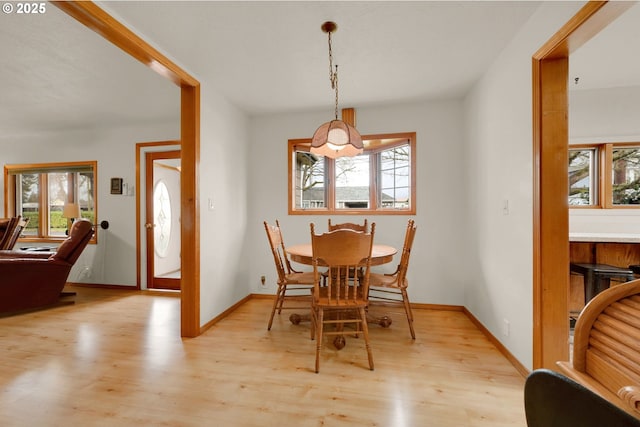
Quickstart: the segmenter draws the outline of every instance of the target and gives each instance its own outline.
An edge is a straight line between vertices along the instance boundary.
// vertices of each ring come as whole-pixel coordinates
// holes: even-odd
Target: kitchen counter
[[[640,234],[618,233],[569,233],[569,242],[592,242],[615,243],[640,243]]]

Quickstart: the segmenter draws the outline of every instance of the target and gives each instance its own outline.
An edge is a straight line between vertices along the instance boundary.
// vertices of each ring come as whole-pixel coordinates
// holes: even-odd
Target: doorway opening
[[[138,261],[137,286],[141,289],[181,290],[182,275],[181,244],[182,237],[181,232],[182,224],[180,200],[181,194],[182,161],[179,141],[163,141],[136,144],[136,180],[138,188],[137,207],[137,257]]]
[[[145,156],[146,173],[145,198],[146,211],[145,228],[147,255],[147,289],[158,289],[179,290],[181,277],[180,236],[180,185],[181,163],[179,150],[172,151],[148,152]]]
[[[569,343],[568,299],[569,291],[569,260],[568,185],[559,185],[559,183],[568,183],[568,69],[569,55],[632,6],[632,2],[589,2],[535,53],[532,58],[533,94],[534,208],[533,217],[533,326],[533,369],[544,368],[554,369],[556,361],[569,359]]]

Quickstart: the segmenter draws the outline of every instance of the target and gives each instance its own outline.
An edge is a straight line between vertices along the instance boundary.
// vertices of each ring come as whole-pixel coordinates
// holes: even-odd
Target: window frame
[[[640,209],[640,204],[634,204],[622,205],[613,203],[613,181],[612,177],[613,171],[613,150],[620,148],[638,148],[640,151],[640,142],[602,142],[604,143],[569,144],[569,150],[586,149],[596,149],[596,155],[595,159],[597,163],[594,169],[597,169],[597,176],[594,181],[597,188],[597,203],[593,205],[569,205],[569,209]]]
[[[288,140],[287,160],[288,168],[288,215],[416,215],[416,209],[416,132],[400,132],[402,133],[362,135],[363,141],[372,140],[395,139],[408,140],[411,156],[409,164],[410,170],[409,183],[410,187],[409,196],[410,203],[408,208],[404,209],[396,208],[378,208],[377,198],[379,182],[378,178],[379,170],[377,159],[379,153],[400,145],[405,145],[406,143],[395,143],[365,149],[365,153],[375,155],[370,157],[369,176],[369,208],[348,209],[336,207],[336,191],[334,179],[329,180],[329,184],[326,188],[326,207],[318,208],[295,208],[295,196],[296,166],[294,160],[294,154],[298,146],[311,144],[311,138],[297,139]],[[325,176],[335,177],[335,159],[325,158],[325,166],[324,170]]]
[[[97,161],[75,161],[73,162],[60,162],[29,164],[5,164],[4,169],[4,211],[6,216],[17,216],[18,203],[16,202],[18,181],[15,177],[20,174],[71,173],[77,173],[82,168],[91,169],[93,174],[93,203],[94,219],[98,218],[98,192],[97,188],[98,178]],[[59,243],[65,240],[67,236],[48,235],[50,212],[48,199],[49,189],[49,183],[45,177],[40,182],[40,189],[38,197],[39,221],[38,226],[39,234],[35,236],[28,236],[20,237],[18,241],[25,243],[36,243],[40,242]],[[74,194],[68,196],[67,202],[74,202],[77,189],[74,182]],[[89,244],[97,244],[97,233],[93,234]]]
[[[593,166],[592,172],[595,176],[591,177],[592,189],[591,187],[592,197],[597,201],[593,204],[583,205],[573,205],[569,204],[569,207],[573,209],[598,209],[602,207],[603,200],[605,200],[605,187],[603,182],[604,174],[605,155],[604,150],[601,144],[575,144],[569,146],[569,151],[581,151],[594,150],[594,155],[592,160]]]

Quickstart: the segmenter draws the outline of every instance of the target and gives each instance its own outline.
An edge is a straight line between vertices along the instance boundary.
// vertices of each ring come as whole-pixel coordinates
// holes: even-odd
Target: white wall
[[[6,164],[60,162],[98,160],[97,183],[98,198],[97,203],[98,214],[97,221],[107,220],[110,224],[109,230],[98,229],[98,244],[88,246],[74,266],[68,279],[72,282],[132,286],[136,286],[135,196],[110,195],[110,177],[122,177],[125,183],[135,186],[135,143],[142,142],[176,139],[179,137],[179,122],[175,120],[127,127],[84,130],[31,135],[19,137],[14,136],[9,139],[0,137],[0,163]],[[0,201],[4,207],[3,195],[0,195]]]
[[[570,143],[619,142],[636,142],[640,141],[640,96],[640,87],[620,87],[607,89],[589,90],[569,90],[569,135]]]
[[[640,142],[640,87],[621,87],[608,89],[590,90],[574,90],[569,92],[569,135],[571,144],[586,143],[615,142]],[[624,233],[639,234],[640,209],[569,209],[569,216],[570,233]]]
[[[248,273],[252,258],[246,256],[246,251],[243,246],[247,232],[248,192],[248,161],[254,154],[248,148],[248,122],[246,116],[217,93],[206,82],[202,82],[201,101],[201,136],[199,180],[200,186],[200,253],[201,287],[200,291],[201,305],[201,324],[206,323],[249,294]],[[209,209],[209,200],[213,205],[213,209]]]
[[[473,255],[467,258],[466,267],[473,273],[473,280],[466,284],[464,304],[519,361],[531,369],[532,363],[532,187],[532,56],[583,4],[577,2],[567,3],[545,2],[507,47],[467,97],[465,104],[465,141],[468,169],[466,185],[469,197],[465,208],[470,231],[466,238]],[[510,323],[509,336],[503,335],[504,318]],[[508,200],[509,214],[504,213],[504,202]]]
[[[466,228],[463,209],[465,196],[463,172],[460,168],[463,151],[462,142],[462,105],[460,101],[441,101],[374,108],[357,108],[357,128],[363,135],[370,134],[416,131],[417,135],[417,213],[414,218],[418,228],[414,243],[408,277],[410,282],[409,293],[413,302],[420,303],[463,305],[463,285],[471,277],[463,265],[467,257]],[[275,294],[277,276],[263,224],[264,219],[272,224],[279,219],[287,245],[310,241],[309,223],[313,221],[320,230],[326,229],[328,216],[288,215],[287,140],[297,138],[310,138],[317,127],[331,117],[331,111],[317,113],[289,114],[256,117],[251,120],[251,150],[249,154],[249,208],[246,239],[247,259],[251,260],[248,278],[251,292]],[[368,220],[376,223],[375,241],[401,248],[408,216],[369,215]],[[332,220],[362,222],[363,217],[331,216]],[[384,267],[393,270],[400,258],[397,254],[392,263]],[[266,287],[261,287],[259,278],[266,275]]]

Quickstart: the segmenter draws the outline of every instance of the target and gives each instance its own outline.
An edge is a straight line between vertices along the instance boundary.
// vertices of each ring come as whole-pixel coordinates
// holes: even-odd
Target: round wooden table
[[[286,251],[292,261],[303,264],[312,265],[312,245],[310,244],[300,244],[288,247]],[[388,263],[393,260],[393,256],[397,253],[397,249],[391,246],[379,244],[374,244],[372,250],[371,265],[380,265]],[[385,316],[374,318],[369,318],[367,323],[375,323],[385,328],[390,326],[392,322],[391,317]],[[294,313],[290,315],[289,319],[294,324],[298,324],[304,320],[309,320],[307,316]],[[339,335],[334,340],[334,346],[339,350],[345,346],[345,341],[344,337]]]
[[[300,244],[289,247],[286,250],[291,260],[295,262],[308,265],[312,265],[312,245],[310,244]],[[397,252],[397,249],[391,246],[378,244],[374,244],[372,248],[372,253],[371,266],[380,265],[388,263],[392,261],[393,257]]]

